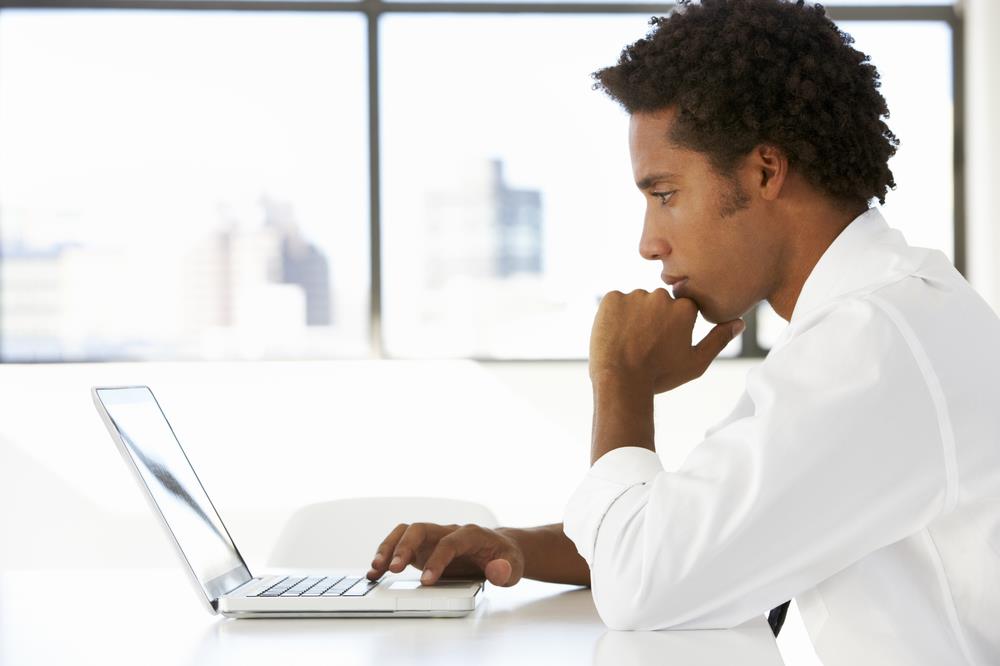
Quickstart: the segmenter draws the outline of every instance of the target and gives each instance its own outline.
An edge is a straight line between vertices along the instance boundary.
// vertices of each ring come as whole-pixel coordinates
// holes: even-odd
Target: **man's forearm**
[[[591,464],[595,463],[599,458],[609,451],[624,446],[639,446],[654,450],[653,404],[653,391],[651,387],[639,385],[612,375],[593,377],[594,405],[592,447],[591,452]]]
[[[561,523],[531,528],[499,528],[498,531],[511,538],[519,544],[524,556],[525,566],[524,577],[547,582],[590,586],[590,572],[586,561],[579,555],[573,542],[566,536]]]

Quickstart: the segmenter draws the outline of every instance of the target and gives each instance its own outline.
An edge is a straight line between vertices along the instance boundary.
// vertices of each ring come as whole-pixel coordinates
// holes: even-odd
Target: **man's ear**
[[[759,187],[760,196],[766,200],[776,200],[780,194],[788,174],[788,159],[784,152],[778,147],[767,144],[760,144],[752,152],[751,157],[755,171],[760,174]]]

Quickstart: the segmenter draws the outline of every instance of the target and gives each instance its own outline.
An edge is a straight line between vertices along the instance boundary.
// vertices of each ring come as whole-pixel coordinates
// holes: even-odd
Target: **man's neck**
[[[769,303],[776,313],[789,322],[804,284],[820,259],[839,234],[858,216],[868,208],[847,212],[841,208],[821,207],[802,211],[797,215],[789,216],[789,232],[781,264],[785,269],[775,289],[767,299]]]

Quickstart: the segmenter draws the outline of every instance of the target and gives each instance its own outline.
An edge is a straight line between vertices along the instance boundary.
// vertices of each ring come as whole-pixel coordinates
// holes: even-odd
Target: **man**
[[[399,525],[378,548],[369,577],[415,565],[428,585],[445,575],[481,572],[495,585],[513,585],[522,577],[590,586],[601,618],[613,629],[730,628],[796,597],[818,654],[827,666],[869,664],[1000,664],[1000,417],[994,403],[1000,393],[1000,321],[940,252],[910,247],[869,204],[895,186],[887,162],[898,142],[882,120],[888,115],[875,69],[819,8],[773,0],[708,0],[652,22],[651,34],[625,49],[618,63],[594,74],[600,86],[629,111],[632,174],[647,203],[639,252],[663,265],[663,278],[674,290],[608,294],[599,307],[591,337],[590,374],[595,394],[591,470],[568,503],[563,524],[526,529]],[[746,391],[728,417],[714,426],[677,472],[664,471],[654,450],[652,397],[696,378],[742,328],[741,316],[764,299],[790,324],[764,361],[748,373]],[[717,326],[694,347],[690,339],[697,311]]]

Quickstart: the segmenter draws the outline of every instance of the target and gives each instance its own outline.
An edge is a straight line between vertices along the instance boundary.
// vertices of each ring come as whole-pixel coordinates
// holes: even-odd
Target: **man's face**
[[[662,262],[662,280],[687,277],[687,282],[675,287],[673,296],[691,298],[707,321],[719,323],[740,317],[771,292],[775,278],[774,269],[780,256],[777,231],[769,221],[765,203],[755,194],[754,185],[760,183],[760,177],[747,165],[738,167],[731,178],[719,175],[704,154],[676,146],[668,139],[675,113],[673,108],[650,113],[635,113],[631,115],[629,144],[634,178],[647,201],[639,253],[645,258]]]

